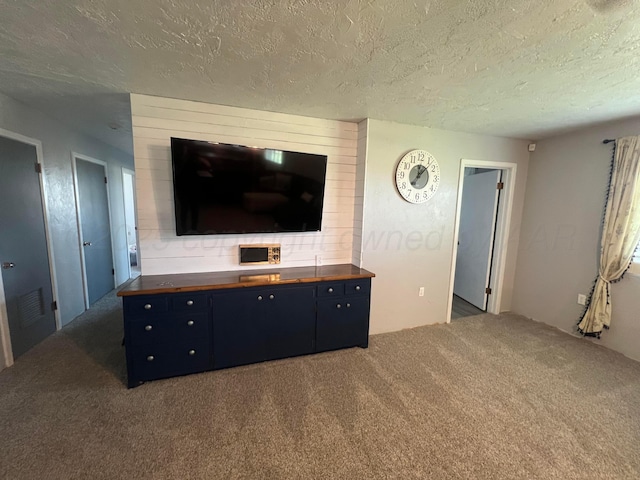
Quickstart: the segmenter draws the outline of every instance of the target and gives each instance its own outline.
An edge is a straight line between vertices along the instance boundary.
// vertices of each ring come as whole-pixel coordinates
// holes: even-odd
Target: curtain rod
[[[616,139],[606,139],[601,143],[606,144],[613,142],[616,142]]]

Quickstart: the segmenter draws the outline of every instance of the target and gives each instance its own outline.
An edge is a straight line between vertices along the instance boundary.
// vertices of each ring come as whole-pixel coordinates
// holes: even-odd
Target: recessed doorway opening
[[[517,165],[513,163],[469,160],[461,160],[450,286],[450,302],[447,321],[487,312],[500,313],[503,281],[506,259],[506,251],[513,199]]]

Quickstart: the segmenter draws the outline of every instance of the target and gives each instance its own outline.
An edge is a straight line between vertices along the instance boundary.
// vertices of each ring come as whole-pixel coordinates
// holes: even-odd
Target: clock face
[[[412,150],[402,157],[398,164],[396,171],[396,185],[399,192],[406,201],[417,204],[422,203],[428,200],[434,195],[438,188],[440,180],[440,173],[439,166],[435,158],[429,153],[424,150]]]

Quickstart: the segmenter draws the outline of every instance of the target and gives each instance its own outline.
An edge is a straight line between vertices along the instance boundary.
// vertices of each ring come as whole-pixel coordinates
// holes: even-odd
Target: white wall
[[[577,304],[577,294],[588,294],[597,274],[600,245],[600,233],[612,151],[611,145],[602,145],[602,139],[640,134],[640,118],[587,129],[538,142],[536,150],[531,156],[512,307],[513,311],[573,333],[584,308]],[[640,361],[640,322],[637,315],[640,310],[640,277],[628,273],[622,282],[613,285],[611,290],[613,311],[611,330],[603,332],[601,340],[594,341]]]
[[[358,124],[334,121],[133,94],[131,98],[132,108],[139,236],[142,274],[158,274],[214,271],[240,269],[238,255],[238,244],[243,243],[282,243],[282,266],[303,266],[314,265],[318,254],[323,264],[351,263],[353,251],[354,210]],[[170,137],[176,137],[328,155],[327,177],[321,232],[242,235],[176,236],[175,229],[170,142]]]
[[[0,94],[0,128],[42,141],[44,171],[43,176],[48,205],[52,247],[54,252],[60,320],[63,326],[84,311],[84,299],[80,261],[80,256],[73,184],[71,151],[109,162],[109,184],[112,214],[114,219],[122,219],[121,224],[114,224],[117,251],[122,251],[125,243],[124,230],[121,235],[116,235],[124,224],[122,195],[121,166],[134,167],[131,156],[89,137],[79,134],[64,126],[60,122],[9,97]],[[115,259],[119,282],[126,280],[127,274],[126,263],[127,259],[124,253]]]
[[[368,120],[367,155],[364,197],[363,246],[363,267],[374,272],[370,333],[379,333],[447,321],[446,314],[450,302],[449,293],[458,184],[461,159],[512,162],[518,165],[514,204],[512,212],[512,231],[507,247],[507,262],[505,274],[501,310],[510,309],[513,279],[517,250],[519,221],[522,210],[529,155],[527,141],[460,133],[374,120]],[[396,191],[394,173],[397,162],[407,151],[418,148],[425,149],[436,157],[440,165],[441,181],[439,189],[432,199],[423,204],[413,205],[404,201]],[[419,286],[425,286],[425,297],[418,297]]]

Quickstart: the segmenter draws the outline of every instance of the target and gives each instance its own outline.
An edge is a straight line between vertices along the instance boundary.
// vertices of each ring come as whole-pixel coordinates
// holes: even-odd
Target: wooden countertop
[[[175,274],[162,275],[140,276],[118,292],[117,296],[127,296],[151,294],[187,292],[194,291],[270,285],[308,283],[323,281],[345,280],[376,277],[373,273],[350,264],[340,264],[315,267],[302,267],[249,270],[243,270],[203,273]]]

